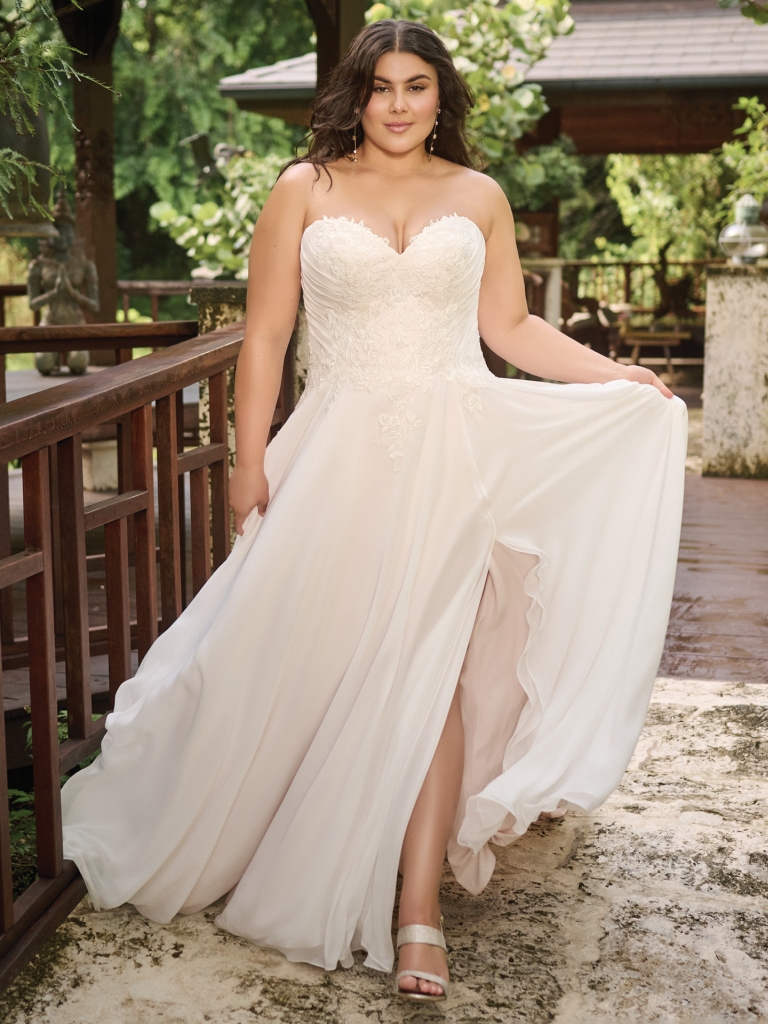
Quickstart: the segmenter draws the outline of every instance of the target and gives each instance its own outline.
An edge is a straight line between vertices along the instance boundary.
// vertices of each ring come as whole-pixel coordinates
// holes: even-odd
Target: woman
[[[233,553],[119,691],[100,759],[64,787],[66,855],[77,862],[98,907],[130,902],[155,921],[195,911],[230,893],[219,925],[288,956],[333,969],[364,948],[371,968],[392,969],[391,915],[400,871],[398,992],[406,998],[444,999],[449,985],[438,896],[445,851],[460,882],[473,894],[485,887],[494,864],[487,842],[509,843],[543,812],[599,805],[617,784],[636,743],[660,656],[671,597],[680,520],[685,443],[685,408],[648,369],[616,365],[527,313],[511,212],[497,184],[471,169],[463,124],[472,99],[439,38],[422,25],[384,20],[361,31],[317,102],[309,157],[286,169],[260,215],[251,249],[247,327],[236,375],[237,463],[229,486],[238,537]],[[293,415],[267,449],[269,428],[301,288],[307,313],[311,356],[307,390]],[[573,386],[499,379],[486,371],[477,326],[490,349],[524,371]]]

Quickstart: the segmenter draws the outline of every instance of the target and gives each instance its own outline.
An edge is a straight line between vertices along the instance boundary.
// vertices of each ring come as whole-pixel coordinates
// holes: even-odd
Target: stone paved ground
[[[283,959],[215,929],[215,909],[160,927],[145,921],[130,909],[96,914],[86,900],[0,1002],[0,1024],[253,1024],[397,1024],[414,1021],[582,1024],[615,1022],[689,1024],[768,1021],[768,600],[768,482],[711,480],[692,475],[688,479],[681,558],[668,640],[646,727],[622,786],[597,813],[537,823],[520,842],[500,852],[498,870],[483,896],[473,899],[446,877],[444,905],[454,988],[448,1003],[425,1009],[391,999],[392,978],[358,966],[330,974]]]

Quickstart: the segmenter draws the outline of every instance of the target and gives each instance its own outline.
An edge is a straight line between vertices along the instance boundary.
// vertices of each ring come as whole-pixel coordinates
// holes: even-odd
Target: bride
[[[641,729],[661,651],[671,599],[681,516],[686,410],[649,369],[621,366],[578,344],[527,311],[510,207],[495,181],[474,170],[463,127],[473,99],[438,36],[417,23],[382,21],[363,29],[317,99],[309,156],[284,170],[258,220],[251,250],[246,331],[236,378],[237,462],[229,488],[238,538],[232,554],[119,690],[100,758],[63,787],[65,855],[77,863],[98,909],[129,902],[155,922],[198,911],[229,893],[219,926],[297,959],[333,969],[364,948],[370,968],[393,969],[392,914],[400,872],[397,991],[408,999],[443,999],[450,988],[438,893],[445,853],[460,884],[476,894],[489,882],[495,859],[488,845],[512,842],[542,813],[598,806],[618,784]],[[268,447],[270,425],[300,292],[306,307],[311,355],[307,387],[293,415]],[[485,368],[478,335],[508,363],[554,383],[496,378]]]

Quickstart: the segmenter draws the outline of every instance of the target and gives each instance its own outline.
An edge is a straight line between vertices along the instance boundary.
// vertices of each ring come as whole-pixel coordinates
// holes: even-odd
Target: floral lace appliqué
[[[302,241],[302,281],[308,321],[310,350],[307,389],[329,387],[332,399],[344,388],[386,393],[391,409],[379,415],[380,435],[377,443],[386,449],[395,471],[398,467],[409,443],[424,424],[412,407],[415,394],[431,390],[437,382],[458,383],[466,409],[477,418],[483,410],[479,392],[493,379],[485,364],[480,347],[477,324],[477,304],[485,254],[484,237],[475,224],[467,218],[452,215],[430,223],[400,255],[363,224],[342,218],[325,218],[310,225]]]

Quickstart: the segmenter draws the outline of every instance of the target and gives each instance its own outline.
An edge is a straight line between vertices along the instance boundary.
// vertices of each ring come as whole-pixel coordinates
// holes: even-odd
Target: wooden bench
[[[624,346],[631,349],[631,353],[628,359],[625,357],[619,361],[634,365],[639,364],[641,351],[644,348],[662,348],[666,360],[667,372],[672,376],[674,372],[671,350],[690,338],[690,334],[677,331],[653,331],[649,329],[636,329],[628,328],[622,333],[621,341]]]

